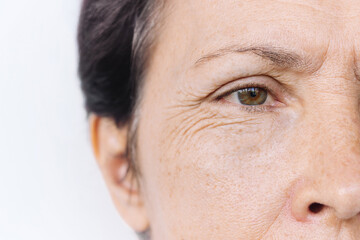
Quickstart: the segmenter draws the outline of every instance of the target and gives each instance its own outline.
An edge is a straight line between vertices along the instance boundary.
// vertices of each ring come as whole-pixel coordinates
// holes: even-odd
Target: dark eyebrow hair
[[[212,53],[204,55],[195,62],[195,67],[200,65],[206,62],[231,53],[251,53],[259,56],[270,61],[273,64],[280,68],[308,69],[309,65],[309,61],[303,58],[298,54],[294,52],[287,50],[283,48],[270,46],[259,46],[241,47],[231,46],[233,47],[228,47],[220,49]]]

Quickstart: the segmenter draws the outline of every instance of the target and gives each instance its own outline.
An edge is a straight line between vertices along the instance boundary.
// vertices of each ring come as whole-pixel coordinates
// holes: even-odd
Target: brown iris
[[[267,97],[267,92],[265,89],[254,87],[248,87],[250,88],[246,88],[238,90],[237,95],[238,98],[241,104],[248,105],[259,105],[263,104],[266,101]]]

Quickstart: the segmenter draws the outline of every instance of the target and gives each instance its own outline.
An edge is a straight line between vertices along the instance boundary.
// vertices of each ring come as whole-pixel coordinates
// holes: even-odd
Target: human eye
[[[242,88],[236,91],[231,93],[228,95],[224,97],[224,99],[230,102],[237,104],[247,105],[251,106],[258,105],[263,105],[267,100],[271,98],[271,95],[269,95],[268,90],[263,88],[257,87],[245,87],[247,88]]]
[[[222,103],[238,107],[248,112],[253,112],[251,113],[260,112],[267,112],[275,110],[278,107],[282,105],[276,96],[276,91],[269,86],[263,83],[254,82],[250,82],[239,86],[233,86],[232,88],[228,89],[216,99],[221,103]]]

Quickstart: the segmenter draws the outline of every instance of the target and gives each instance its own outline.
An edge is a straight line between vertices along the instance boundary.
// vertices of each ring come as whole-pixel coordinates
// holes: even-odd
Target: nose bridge
[[[325,176],[329,174],[338,176],[355,171],[360,173],[360,114],[358,104],[346,103],[344,105],[332,106],[330,110],[326,109],[317,111],[317,120],[314,125],[313,136],[315,144],[312,145],[310,150],[313,156],[316,156],[317,161],[311,161],[312,169],[321,169]],[[349,176],[349,174],[343,176]]]

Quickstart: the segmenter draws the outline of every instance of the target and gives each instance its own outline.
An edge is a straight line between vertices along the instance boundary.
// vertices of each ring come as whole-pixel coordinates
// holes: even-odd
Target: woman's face
[[[152,232],[152,239],[205,239],[360,239],[360,26],[360,3],[356,0],[317,1],[313,0],[170,0],[162,13],[162,22],[141,96],[140,115],[137,133],[137,163],[141,173],[139,177],[142,197]]]

